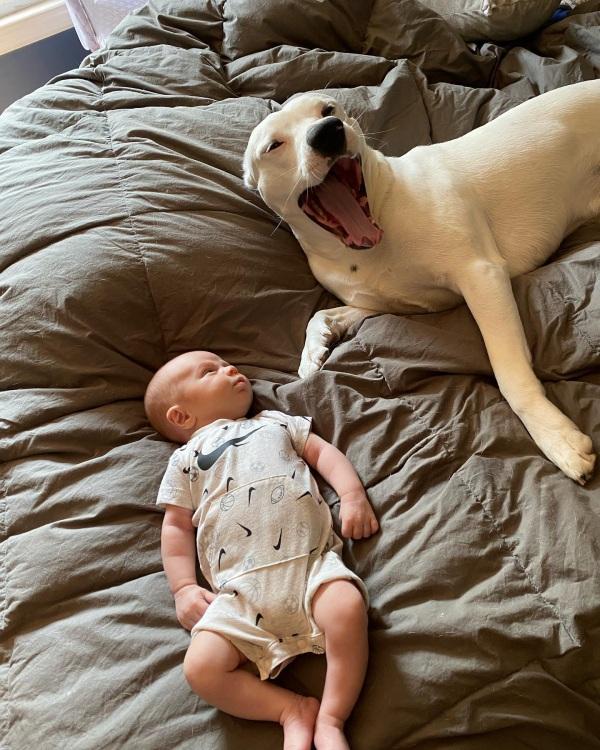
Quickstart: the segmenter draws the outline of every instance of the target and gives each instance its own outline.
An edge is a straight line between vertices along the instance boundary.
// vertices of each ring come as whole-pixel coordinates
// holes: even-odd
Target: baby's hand
[[[189,584],[184,586],[176,592],[174,596],[177,616],[181,625],[188,630],[191,630],[196,623],[201,619],[209,605],[217,595],[195,584]]]
[[[378,531],[379,525],[363,488],[346,493],[340,497],[340,517],[342,525],[341,528],[342,535],[347,538],[359,539],[368,537]]]

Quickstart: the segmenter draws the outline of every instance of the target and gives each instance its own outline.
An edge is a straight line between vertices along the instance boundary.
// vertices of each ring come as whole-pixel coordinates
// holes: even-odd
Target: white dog
[[[308,94],[293,97],[277,112],[270,114],[252,132],[243,162],[246,186],[258,189],[265,203],[289,224],[307,256],[312,271],[321,284],[349,306],[318,312],[309,323],[299,373],[304,377],[320,367],[329,348],[353,323],[375,312],[409,313],[437,311],[453,307],[464,298],[480,329],[501,392],[545,455],[570,477],[582,484],[592,475],[595,459],[591,440],[548,399],[532,368],[531,359],[509,279],[541,266],[574,228],[600,213],[600,79],[572,85],[535,97],[471,132],[452,141],[413,149],[402,158],[389,158],[367,146],[358,124],[328,95]]]

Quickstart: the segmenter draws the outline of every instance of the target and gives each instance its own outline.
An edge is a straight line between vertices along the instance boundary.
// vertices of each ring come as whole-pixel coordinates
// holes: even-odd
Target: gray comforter
[[[253,125],[296,91],[329,88],[359,118],[373,145],[392,155],[467,132],[532,95],[600,74],[600,13],[573,16],[516,45],[465,45],[443,20],[414,0],[154,0],[120,25],[104,50],[14,105],[0,119],[0,381],[0,564],[0,748],[14,750],[172,750],[270,750],[282,746],[279,727],[227,717],[194,697],[180,669],[189,638],[177,623],[159,554],[161,515],[153,501],[172,446],[155,434],[145,419],[141,398],[152,372],[169,358],[192,348],[209,348],[241,367],[256,387],[254,409],[275,408],[313,416],[316,431],[348,453],[367,488],[383,529],[375,537],[345,546],[345,561],[364,578],[370,593],[370,663],[365,686],[347,730],[354,750],[520,750],[586,750],[600,746],[600,473],[583,489],[564,477],[540,452],[498,392],[477,328],[465,306],[435,315],[372,317],[356,328],[333,350],[323,369],[303,382],[295,376],[307,321],[316,309],[336,303],[316,282],[293,235],[241,181],[241,157]],[[578,229],[544,268],[515,280],[514,288],[536,365],[549,395],[600,447],[600,226]],[[283,672],[281,684],[319,696],[326,664],[323,657],[303,656]],[[324,495],[337,519],[337,497],[323,484]]]

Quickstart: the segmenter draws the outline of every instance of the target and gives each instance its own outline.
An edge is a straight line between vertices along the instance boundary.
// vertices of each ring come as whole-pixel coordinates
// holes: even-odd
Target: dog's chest
[[[385,256],[374,261],[364,253],[349,253],[343,261],[335,262],[319,257],[308,257],[312,272],[320,283],[347,305],[383,312],[404,313],[426,312],[448,308],[456,304],[460,299],[448,290],[437,287],[427,283],[411,281],[411,276],[407,269],[402,269],[402,264],[386,262]]]

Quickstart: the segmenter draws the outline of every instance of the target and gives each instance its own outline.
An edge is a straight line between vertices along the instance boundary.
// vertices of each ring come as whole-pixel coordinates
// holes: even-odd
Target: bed
[[[476,325],[464,305],[439,314],[371,317],[352,329],[332,351],[322,369],[304,381],[296,376],[307,321],[315,311],[337,301],[316,282],[293,235],[242,182],[242,155],[252,127],[294,92],[327,88],[358,118],[373,145],[390,155],[401,155],[415,146],[455,138],[540,92],[600,75],[600,12],[593,8],[550,22],[519,40],[465,40],[450,17],[414,0],[153,0],[121,23],[103,46],[75,69],[15,103],[0,118],[0,318],[2,330],[0,416],[0,749],[5,750],[192,750],[273,750],[282,746],[280,727],[234,719],[206,705],[189,690],[181,669],[189,635],[178,625],[160,558],[161,511],[153,503],[172,445],[152,431],[141,401],[149,378],[166,360],[189,349],[206,348],[237,364],[254,383],[254,411],[271,408],[312,416],[315,431],[347,453],[366,485],[382,530],[369,540],[345,544],[344,559],[365,581],[370,593],[370,662],[364,690],[347,728],[353,750],[591,750],[600,747],[600,470],[584,488],[570,481],[542,455],[498,392]],[[571,234],[548,264],[513,283],[538,374],[554,402],[600,445],[600,222]],[[282,672],[281,685],[319,697],[325,660],[306,654]],[[338,499],[323,482],[322,491],[337,521]]]

